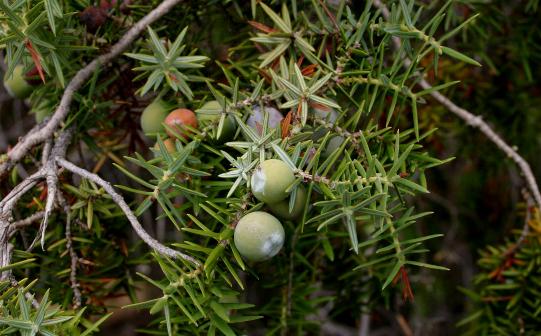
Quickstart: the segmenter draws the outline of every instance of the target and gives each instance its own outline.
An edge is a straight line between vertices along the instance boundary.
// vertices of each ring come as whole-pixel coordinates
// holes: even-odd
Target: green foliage
[[[188,27],[181,32],[167,50],[164,44],[165,41],[159,39],[155,32],[149,27],[148,31],[150,38],[147,42],[153,55],[126,53],[127,56],[145,63],[146,65],[133,69],[136,71],[142,71],[141,78],[147,77],[147,81],[144,86],[140,89],[140,94],[144,95],[152,89],[156,91],[165,79],[170,88],[175,91],[181,91],[190,101],[193,97],[193,94],[186,82],[200,79],[195,76],[188,76],[179,71],[181,69],[195,69],[204,67],[201,63],[209,59],[205,56],[198,56],[194,55],[186,56],[180,56],[186,47],[182,43]]]
[[[389,1],[390,17],[387,21],[371,2],[289,1],[206,1],[183,2],[147,29],[146,38],[137,41],[107,70],[99,69],[77,93],[65,126],[76,125],[75,141],[83,165],[105,177],[122,190],[138,218],[152,231],[163,224],[167,235],[158,238],[196,259],[201,265],[145,252],[140,244],[129,244],[129,226],[114,201],[94,183],[62,176],[61,191],[68,200],[71,212],[54,215],[46,233],[46,251],[23,252],[28,235],[37,233],[33,226],[11,238],[16,247],[12,266],[14,278],[36,278],[34,291],[43,297],[36,310],[24,296],[31,289],[19,290],[4,282],[0,293],[10,300],[0,314],[0,328],[29,334],[32,328],[46,335],[92,333],[103,320],[91,326],[85,318],[109,315],[108,298],[124,294],[133,302],[122,308],[146,310],[154,319],[139,331],[157,335],[243,334],[257,329],[269,334],[317,334],[322,324],[317,315],[325,308],[332,318],[352,320],[373,307],[387,306],[396,295],[395,285],[400,282],[403,299],[413,300],[417,271],[449,270],[433,261],[428,247],[442,234],[428,233],[417,225],[430,213],[414,207],[419,195],[429,192],[426,172],[449,161],[429,153],[425,146],[436,134],[430,117],[417,111],[432,107],[426,96],[435,91],[456,91],[457,78],[445,74],[433,88],[423,90],[417,85],[424,75],[437,76],[441,63],[467,69],[488,62],[489,56],[472,52],[455,41],[469,34],[478,16],[458,17],[451,2],[428,6],[412,1]],[[131,25],[161,2],[149,1],[132,5],[130,14],[121,13],[119,5],[107,10],[108,20],[91,34],[75,14],[91,6],[89,1],[1,1],[0,47],[5,50],[8,74],[18,65],[43,67],[47,80],[36,86],[29,101],[35,113],[49,114],[59,102],[68,78],[97,55],[109,49]],[[272,259],[258,264],[243,260],[234,244],[233,233],[238,220],[248,213],[272,209],[252,196],[251,176],[261,161],[280,159],[294,172],[295,180],[287,189],[290,210],[296,207],[299,190],[306,190],[307,197],[297,218],[282,220],[286,235],[284,249]],[[157,98],[172,106],[204,112],[205,102],[218,101],[212,118],[185,137],[172,138],[176,151],[167,150],[165,131],[146,142],[139,129],[140,112]],[[508,308],[487,306],[473,315],[486,333],[494,327],[511,332],[517,324],[493,323],[490,316],[526,316],[520,308],[538,304],[522,295]],[[71,276],[72,268],[65,230],[65,221],[72,221],[73,246],[79,262],[76,278],[82,288],[83,309],[68,311],[74,293]],[[261,124],[248,125],[248,119],[257,106],[277,108],[284,117],[277,127],[270,126],[267,112]],[[41,187],[22,200],[21,218],[44,208],[45,188]],[[481,289],[474,297],[493,296],[512,287],[495,287],[485,275],[476,282]],[[138,288],[149,284],[162,293],[154,298],[139,298]],[[499,262],[496,249],[482,259],[481,268],[488,270]],[[537,287],[519,269],[508,274],[523,286]],[[534,247],[521,249],[525,263],[536,265]],[[237,125],[227,143],[216,141],[226,129],[226,123]],[[336,111],[336,120],[322,118],[314,111],[319,108]],[[160,272],[145,271],[146,263],[159,266]],[[49,292],[59,309],[48,309]],[[24,176],[14,169],[13,182]],[[534,11],[538,4],[531,0],[527,7]],[[396,51],[395,37],[402,43]]]
[[[84,336],[89,335],[99,330],[99,326],[105,319],[101,319],[93,323],[83,318],[84,308],[76,313],[68,311],[63,311],[49,301],[49,290],[46,291],[40,301],[36,301],[33,295],[29,291],[34,287],[36,281],[27,284],[27,279],[23,279],[18,284],[19,288],[13,288],[8,280],[0,282],[0,289],[2,293],[0,300],[2,304],[0,318],[0,331],[3,334],[11,334],[17,331],[24,336],[42,335],[46,336],[57,335],[77,335]],[[84,332],[80,331],[83,328]]]
[[[481,270],[480,274],[476,277],[474,290],[461,289],[473,301],[475,309],[459,323],[470,335],[536,335],[541,328],[540,321],[541,308],[540,287],[539,279],[540,275],[540,266],[541,246],[538,236],[541,222],[539,212],[535,212],[534,217],[526,225],[531,226],[532,233],[518,248],[514,242],[508,242],[499,246],[489,246],[482,251],[478,263]],[[516,233],[517,240],[520,233]]]

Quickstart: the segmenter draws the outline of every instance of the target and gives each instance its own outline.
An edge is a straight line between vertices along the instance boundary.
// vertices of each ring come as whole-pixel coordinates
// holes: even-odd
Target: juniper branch
[[[111,61],[122,54],[148,26],[171,10],[174,6],[183,0],[165,0],[129,29],[117,43],[111,47],[110,51],[96,58],[83,68],[79,70],[66,87],[59,104],[51,118],[45,123],[39,125],[32,130],[16,144],[3,160],[0,166],[0,176],[4,176],[12,167],[26,155],[31,148],[53,137],[54,132],[57,130],[68,114],[75,92],[82,87],[91,76],[98,68],[106,66]]]
[[[80,307],[82,303],[82,297],[79,283],[76,278],[77,274],[77,265],[79,259],[73,247],[73,241],[71,233],[71,211],[70,207],[60,191],[57,195],[58,202],[66,214],[65,234],[66,240],[66,247],[69,253],[70,257],[70,284],[73,291],[73,308],[76,309]]]
[[[469,125],[480,130],[484,135],[517,164],[523,175],[526,183],[535,200],[537,207],[541,208],[541,195],[539,188],[529,164],[519,153],[503,140],[481,117],[476,115],[457,105],[449,99],[437,91],[429,93],[434,99],[444,106],[451,112],[463,120]],[[380,9],[383,17],[389,22],[390,17],[390,12],[384,3],[380,0],[374,0],[373,4],[376,8]],[[401,41],[399,37],[393,36],[392,40],[396,50],[400,50],[401,46]],[[424,89],[429,89],[433,86],[424,79],[420,80],[419,85]],[[408,68],[411,64],[411,60],[404,56],[404,67]]]
[[[144,229],[122,196],[118,194],[110,183],[104,180],[97,175],[77,166],[70,162],[62,158],[58,158],[56,161],[60,166],[73,173],[89,180],[99,185],[110,195],[112,199],[121,209],[140,238],[148,245],[159,253],[174,258],[181,258],[193,264],[198,267],[202,264],[194,258],[188,255],[165,246],[149,235]]]

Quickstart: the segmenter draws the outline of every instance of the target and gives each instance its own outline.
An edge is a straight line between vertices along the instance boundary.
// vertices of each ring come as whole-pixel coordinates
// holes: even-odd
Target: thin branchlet
[[[77,166],[72,163],[61,158],[57,158],[58,165],[73,173],[91,181],[102,187],[111,197],[114,202],[119,206],[135,231],[144,242],[157,252],[163,255],[175,258],[181,258],[197,266],[201,265],[199,261],[188,255],[165,246],[149,235],[144,229],[133,212],[125,201],[123,197],[115,191],[112,185],[97,175]]]

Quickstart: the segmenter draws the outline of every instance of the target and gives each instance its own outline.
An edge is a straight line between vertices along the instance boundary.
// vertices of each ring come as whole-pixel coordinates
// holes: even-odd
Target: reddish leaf
[[[281,133],[282,139],[283,139],[289,136],[290,131],[289,131],[291,123],[292,115],[292,113],[291,110],[281,122],[282,135]]]
[[[248,23],[253,27],[257,29],[266,33],[270,33],[277,32],[279,31],[275,29],[267,26],[261,23],[254,21],[250,21],[249,19]]]
[[[318,65],[316,64],[312,64],[305,67],[301,70],[301,73],[305,76],[309,76],[313,74]]]
[[[26,47],[30,53],[35,65],[40,77],[44,84],[45,82],[45,78],[42,67],[39,54],[34,48],[30,40],[28,40],[24,43]]]
[[[411,300],[409,301],[413,303],[414,297],[412,290],[407,272],[404,266],[402,266],[400,270],[403,284],[402,293],[403,299],[404,301]]]
[[[270,84],[272,83],[272,79],[270,75],[265,70],[261,69],[258,70],[258,71],[260,75],[264,78],[266,82]]]

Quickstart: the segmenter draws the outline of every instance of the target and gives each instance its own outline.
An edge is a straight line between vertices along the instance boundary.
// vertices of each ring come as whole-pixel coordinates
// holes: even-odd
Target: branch
[[[65,157],[69,145],[74,131],[74,127],[71,127],[61,133],[56,140],[54,146],[49,153],[49,148],[51,147],[49,139],[47,141],[44,150],[42,159],[43,165],[41,169],[44,173],[46,179],[47,189],[47,196],[43,219],[40,226],[38,234],[27,250],[31,250],[37,241],[38,237],[42,237],[40,238],[42,248],[44,248],[45,240],[45,234],[49,217],[54,208],[56,196],[58,191],[58,169],[55,161],[56,159]]]
[[[520,235],[517,241],[506,250],[504,254],[504,259],[510,256],[514,253],[519,249],[526,239],[530,232],[530,226],[531,216],[533,209],[534,202],[533,201],[530,194],[525,190],[523,190],[522,193],[526,203],[525,216],[523,227]]]
[[[92,173],[69,162],[62,158],[58,158],[57,161],[58,165],[73,173],[89,180],[99,185],[110,195],[112,199],[121,209],[138,235],[148,245],[159,253],[174,258],[181,258],[193,264],[198,267],[201,266],[200,262],[190,256],[165,246],[150,236],[143,228],[134,214],[121,195],[117,193],[110,183],[104,180],[97,175]]]
[[[492,142],[502,151],[515,162],[523,174],[527,186],[534,198],[538,208],[541,208],[541,194],[538,186],[529,164],[522,156],[502,139],[497,133],[493,131],[491,127],[479,117],[455,104],[449,99],[438,92],[434,91],[430,93],[433,98],[472,127],[477,128]],[[387,7],[379,0],[374,0],[373,3],[376,8],[380,9],[384,18],[389,21],[390,17],[390,13]],[[397,50],[400,50],[401,46],[400,38],[393,36],[392,40]],[[424,79],[421,79],[420,86],[424,89],[429,89],[433,86]],[[412,61],[404,56],[404,66],[408,68]]]
[[[22,228],[28,226],[29,226],[37,222],[42,220],[45,214],[45,211],[39,211],[23,219],[16,221],[11,224],[11,228],[10,237],[17,231]]]
[[[70,207],[61,192],[57,194],[57,198],[60,205],[66,214],[65,236],[66,238],[66,247],[70,255],[71,262],[70,263],[70,284],[73,291],[73,309],[81,308],[82,302],[82,297],[80,289],[79,290],[80,285],[76,278],[77,274],[77,265],[79,259],[73,247],[73,242],[71,232],[71,217],[70,213],[71,211]]]
[[[66,87],[60,102],[51,118],[44,125],[42,124],[31,131],[17,143],[4,159],[0,166],[0,176],[4,176],[12,167],[26,155],[31,148],[51,138],[68,114],[71,103],[75,92],[83,86],[87,80],[97,69],[107,66],[107,63],[114,59],[123,53],[140,34],[147,27],[169,11],[182,0],[164,0],[161,4],[144,17],[128,30],[118,42],[111,48],[109,52],[98,57],[83,68],[79,70]]]

